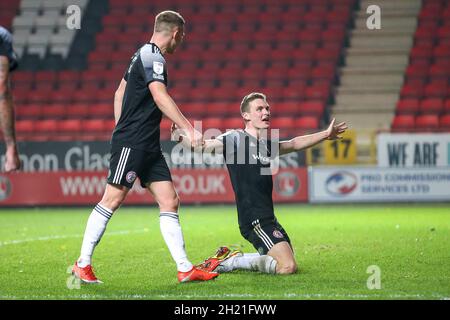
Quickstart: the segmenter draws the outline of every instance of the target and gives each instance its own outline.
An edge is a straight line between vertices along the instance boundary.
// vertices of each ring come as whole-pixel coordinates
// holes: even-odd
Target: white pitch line
[[[375,294],[371,295],[365,294],[330,294],[316,293],[306,294],[288,293],[283,295],[272,295],[234,294],[202,295],[150,295],[146,294],[142,295],[138,294],[122,295],[91,295],[87,294],[73,295],[47,295],[15,296],[0,296],[0,299],[214,299],[246,299],[253,298],[262,300],[269,299],[285,299],[289,298],[304,299],[369,299],[373,298],[394,299],[420,299],[449,300],[450,297],[440,294],[432,294],[428,295],[424,294],[390,294],[386,295],[380,294]]]
[[[81,234],[77,234],[75,235],[63,235],[45,236],[34,238],[23,239],[15,240],[9,240],[0,242],[0,247],[9,245],[13,245],[18,244],[30,242],[43,241],[62,239],[73,238],[81,238],[85,235]],[[115,231],[107,232],[106,235],[121,235],[130,234],[143,233],[148,232],[148,229],[143,229],[139,230],[131,230]]]

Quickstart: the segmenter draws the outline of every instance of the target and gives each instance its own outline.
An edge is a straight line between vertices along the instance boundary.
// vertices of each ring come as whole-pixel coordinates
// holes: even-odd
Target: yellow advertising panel
[[[353,130],[348,130],[342,135],[342,139],[338,140],[330,141],[332,140],[326,140],[323,145],[324,146],[325,164],[355,164],[357,155],[356,144],[356,132]]]

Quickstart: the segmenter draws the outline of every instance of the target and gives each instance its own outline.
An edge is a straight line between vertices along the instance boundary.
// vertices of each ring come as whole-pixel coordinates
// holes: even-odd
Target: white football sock
[[[193,265],[188,259],[185,249],[185,245],[181,227],[179,222],[179,218],[177,213],[171,212],[160,212],[160,230],[172,256],[177,265],[177,270],[182,272],[186,272],[192,269]]]
[[[82,244],[81,252],[80,257],[78,260],[78,264],[81,268],[91,264],[91,260],[94,249],[101,239],[105,231],[107,225],[113,213],[111,210],[99,204],[93,209],[88,220]]]
[[[277,261],[270,256],[266,255],[262,255],[262,256],[257,253],[247,253],[242,255],[237,255],[225,260],[219,265],[215,271],[220,273],[229,272],[240,269],[242,270],[259,271],[264,273],[275,274],[276,267]]]

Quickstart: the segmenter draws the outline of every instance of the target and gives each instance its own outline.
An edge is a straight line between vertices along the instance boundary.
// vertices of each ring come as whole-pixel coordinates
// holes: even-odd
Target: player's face
[[[180,28],[175,28],[171,41],[167,49],[167,51],[170,55],[171,54],[175,52],[177,47],[182,43],[185,35],[183,26]]]
[[[249,112],[246,113],[251,124],[254,128],[259,129],[266,129],[270,127],[270,107],[268,103],[262,99],[256,99],[251,101],[249,107]]]

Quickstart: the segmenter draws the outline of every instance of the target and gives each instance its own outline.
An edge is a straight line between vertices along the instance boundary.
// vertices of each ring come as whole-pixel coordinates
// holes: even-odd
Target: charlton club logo
[[[280,239],[281,238],[283,238],[283,234],[278,230],[276,228],[273,232],[273,236]]]
[[[132,183],[135,181],[137,174],[136,176],[136,172],[132,171],[129,171],[126,176],[126,180],[128,183]]]

